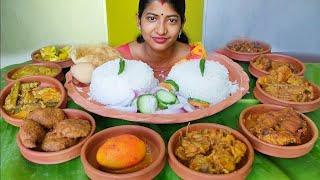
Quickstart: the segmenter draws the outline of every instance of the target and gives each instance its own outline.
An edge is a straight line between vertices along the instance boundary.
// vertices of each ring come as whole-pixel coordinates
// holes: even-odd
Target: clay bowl
[[[272,104],[282,106],[291,107],[298,111],[302,113],[310,112],[315,110],[319,108],[320,106],[320,88],[314,84],[312,82],[311,84],[315,93],[315,97],[317,97],[315,100],[307,102],[295,102],[283,100],[272,96],[263,90],[257,80],[256,85],[253,91],[255,97],[261,102],[265,104]]]
[[[199,179],[203,180],[216,179],[221,180],[232,179],[236,180],[243,179],[250,173],[253,162],[254,156],[254,151],[250,143],[242,134],[237,131],[225,126],[217,124],[207,123],[197,123],[199,124],[194,124],[184,128],[180,129],[173,134],[170,139],[168,144],[169,164],[175,173],[183,179]],[[233,172],[228,174],[210,174],[198,172],[190,169],[180,162],[176,157],[174,153],[179,141],[180,136],[185,134],[187,130],[189,131],[207,129],[224,129],[229,131],[239,140],[246,144],[247,148],[247,152],[240,162],[240,168]]]
[[[62,84],[56,79],[51,77],[45,76],[27,76],[29,77],[25,77],[18,80],[16,81],[20,81],[22,83],[34,82],[35,81],[41,82],[40,87],[53,87],[59,90],[61,94],[61,98],[59,103],[58,103],[56,107],[61,108],[65,108],[67,104],[67,94]],[[14,81],[12,82],[11,82],[1,90],[0,97],[0,105],[1,115],[4,119],[5,121],[14,126],[20,126],[23,122],[23,120],[21,119],[16,118],[12,117],[8,114],[6,112],[3,108],[3,106],[5,103],[5,99],[10,92],[13,85],[14,85],[15,81]]]
[[[318,130],[314,122],[309,118],[305,114],[299,113],[307,122],[309,130],[309,140],[303,144],[294,146],[282,146],[270,144],[265,142],[261,140],[255,136],[247,129],[245,124],[247,118],[249,114],[265,113],[266,112],[283,109],[285,107],[267,104],[261,104],[257,105],[251,106],[241,112],[239,119],[239,126],[242,132],[249,140],[252,144],[255,150],[268,155],[276,157],[285,158],[294,158],[302,156],[308,153],[313,147],[318,137]]]
[[[43,60],[40,55],[39,57],[38,54],[40,54],[40,49],[33,51],[31,55],[31,56],[33,64],[34,63],[45,63],[49,62],[54,63],[58,65],[62,68],[67,68],[73,65],[74,64],[71,58],[70,57],[62,61],[53,61]],[[61,47],[60,45],[59,47]]]
[[[53,77],[55,78],[59,81],[63,81],[64,77],[63,73],[62,72],[62,68],[58,65],[54,63],[46,62],[48,63],[35,63],[31,65],[39,66],[43,66],[51,68],[55,68],[58,69],[58,72],[56,76]],[[9,71],[5,76],[5,78],[7,82],[8,83],[16,80],[12,79],[12,75],[17,71],[22,68],[26,66],[30,66],[30,64],[26,64],[28,65],[24,65],[11,70],[12,71]],[[24,77],[26,77],[25,75]]]
[[[222,50],[224,55],[225,55],[235,60],[248,62],[252,60],[255,56],[262,54],[270,53],[271,51],[271,46],[268,44],[264,42],[256,40],[252,40],[247,38],[238,38],[240,39],[236,39],[228,43],[224,49]],[[229,46],[235,43],[239,43],[240,42],[255,42],[259,44],[264,50],[261,52],[255,53],[251,53],[241,52],[235,51],[229,48]]]
[[[160,135],[154,131],[148,128],[140,126],[132,125],[123,125],[125,126],[120,126],[109,128],[97,133],[88,140],[83,147],[81,151],[81,161],[84,167],[86,173],[90,179],[122,179],[126,180],[145,179],[153,179],[157,174],[161,172],[165,164],[165,145]],[[148,166],[143,169],[130,173],[122,174],[118,174],[110,173],[103,171],[99,169],[99,165],[96,160],[96,154],[98,149],[108,138],[120,135],[122,134],[131,134],[136,136],[145,142],[150,149],[153,162]]]
[[[297,59],[293,57],[285,55],[277,54],[264,54],[263,56],[271,60],[272,61],[285,62],[292,65],[297,71],[296,75],[303,76],[303,75],[305,71],[305,67],[303,63]],[[249,70],[250,73],[257,78],[262,77],[260,76],[268,75],[269,73],[269,72],[259,69],[253,64],[260,55],[258,55],[254,57],[252,61],[250,61]]]
[[[89,114],[83,111],[75,109],[63,109],[63,110],[68,118],[76,118],[85,120],[89,121],[92,127],[90,134],[75,145],[63,150],[55,152],[46,152],[38,151],[26,148],[21,142],[20,137],[19,135],[20,131],[17,133],[16,138],[16,142],[21,153],[24,158],[32,162],[39,164],[57,164],[65,162],[75,158],[79,156],[83,145],[89,138],[94,132],[96,128],[96,126],[94,118]]]

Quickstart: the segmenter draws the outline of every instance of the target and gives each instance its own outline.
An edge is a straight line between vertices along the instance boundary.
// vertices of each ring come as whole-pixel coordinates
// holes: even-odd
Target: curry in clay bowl
[[[168,144],[169,164],[175,173],[183,179],[218,179],[222,180],[229,179],[245,179],[250,172],[252,167],[254,156],[254,151],[249,141],[239,132],[223,125],[208,123],[200,123],[188,126],[178,130],[171,137]]]
[[[31,55],[32,61],[34,63],[44,63],[49,62],[54,63],[58,65],[62,68],[67,68],[73,65],[74,64],[71,58],[70,57],[70,52],[71,46],[65,45],[61,45],[57,46],[54,45],[50,46],[43,47],[34,51]]]
[[[239,126],[242,132],[251,142],[255,150],[271,156],[283,158],[296,158],[307,154],[313,147],[318,137],[318,129],[313,121],[305,115],[290,108],[267,104],[261,104],[259,105],[251,106],[242,111],[239,118]]]
[[[7,123],[16,126],[20,126],[23,122],[26,117],[27,117],[28,113],[38,108],[53,107],[65,108],[67,104],[67,94],[62,84],[56,79],[51,77],[43,76],[29,76],[17,80],[10,83],[1,90],[0,97],[0,105],[1,115]]]
[[[64,115],[61,120],[57,120],[50,129],[48,126],[51,122],[52,118],[54,118],[51,113],[39,112],[44,109],[40,110],[29,119],[24,122],[16,136],[16,143],[23,157],[29,161],[39,164],[57,164],[65,162],[75,158],[79,156],[83,145],[94,132],[96,127],[94,118],[89,114],[83,111],[75,109],[60,109],[56,108],[55,110],[60,110]],[[40,127],[43,132],[41,136]],[[34,136],[36,131],[38,136]],[[58,115],[55,111],[54,116]],[[53,112],[52,108],[49,112]]]
[[[97,133],[88,140],[83,147],[81,153],[81,161],[84,167],[85,172],[90,179],[142,179],[152,179],[161,172],[165,164],[165,145],[160,135],[151,129],[145,127],[133,125],[125,125],[116,127],[109,128]]]
[[[260,101],[265,104],[271,104],[289,107],[291,107],[298,111],[303,113],[308,112],[314,111],[320,107],[320,90],[318,86],[306,80],[303,76],[299,76],[295,74],[291,71],[289,67],[285,66],[281,66],[281,67],[273,71],[271,71],[269,75],[262,76],[256,81],[256,85],[253,91],[255,97]]]
[[[226,45],[226,47],[218,51],[218,52],[223,54],[232,59],[239,61],[243,61],[248,62],[250,61],[257,55],[269,53],[271,52],[271,46],[268,44],[264,42],[256,40],[254,40],[246,38],[241,38],[233,40]]]
[[[6,74],[5,78],[7,82],[8,83],[24,77],[31,76],[47,76],[55,78],[59,81],[63,81],[64,77],[64,76],[62,72],[62,68],[58,65],[53,63],[47,62],[49,63],[37,63],[25,65],[13,69]]]
[[[264,55],[259,55],[254,57],[252,61],[250,61],[249,70],[250,73],[257,78],[261,76],[268,75],[272,69],[273,70],[274,70],[282,66],[287,66],[292,70],[294,74],[301,76],[303,76],[303,75],[305,71],[305,67],[303,63],[297,59],[293,57],[285,55],[279,54],[262,54]]]

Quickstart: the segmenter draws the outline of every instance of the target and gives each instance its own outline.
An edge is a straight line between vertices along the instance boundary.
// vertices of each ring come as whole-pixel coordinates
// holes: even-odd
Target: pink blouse
[[[174,64],[171,64],[173,65],[159,67],[157,66],[151,66],[152,70],[153,69],[155,77],[161,82],[161,81],[165,80],[166,76],[167,76],[171,69]],[[130,48],[128,43],[118,47],[117,49],[122,56],[124,58],[130,60],[134,59],[133,58]],[[189,45],[190,47],[190,52],[188,56],[183,59],[187,59],[185,60],[193,59],[197,59],[201,58],[201,55],[197,54],[199,53],[194,53],[193,49],[198,46]]]

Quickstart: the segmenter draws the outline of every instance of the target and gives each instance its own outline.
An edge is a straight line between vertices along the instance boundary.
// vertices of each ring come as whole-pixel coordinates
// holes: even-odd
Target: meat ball
[[[89,121],[80,119],[68,119],[61,121],[55,125],[55,126],[53,131],[59,135],[63,137],[74,138],[84,137],[88,136],[91,130],[91,125]]]
[[[67,148],[77,143],[77,140],[72,138],[62,137],[53,132],[48,132],[50,133],[47,133],[43,141],[41,146],[42,150],[49,152],[53,152],[62,150]]]
[[[35,121],[39,123],[45,127],[46,128],[51,129],[57,122],[61,121],[66,118],[65,114],[62,109],[57,108],[47,107],[48,108],[38,109],[37,109],[31,112],[27,117],[27,119],[30,119]]]
[[[41,142],[45,136],[46,132],[42,126],[38,123],[32,120],[25,120],[23,124],[20,129],[20,135],[19,133],[20,139],[21,141],[24,146],[28,148],[33,148],[37,147],[37,145],[41,143]]]

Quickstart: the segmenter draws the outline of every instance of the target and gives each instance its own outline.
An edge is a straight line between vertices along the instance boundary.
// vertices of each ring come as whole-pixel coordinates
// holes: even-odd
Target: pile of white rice
[[[205,63],[205,67],[204,76],[202,76],[199,66],[199,60],[190,60],[175,65],[171,70],[167,78],[173,80],[178,84],[179,88],[179,94],[187,98],[195,98],[201,100],[206,101],[210,103],[215,104],[227,98],[239,88],[238,85],[229,81],[229,73],[226,67],[222,65],[217,62],[207,60]]]
[[[146,93],[152,89],[157,86],[158,82],[154,77],[153,69],[146,64],[140,61],[132,60],[125,60],[125,67],[123,72],[118,76],[119,67],[119,63],[120,59],[116,59],[105,63],[94,70],[92,76],[89,95],[91,99],[105,105],[118,106],[129,106],[137,95],[137,94]]]

